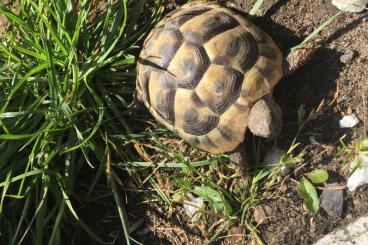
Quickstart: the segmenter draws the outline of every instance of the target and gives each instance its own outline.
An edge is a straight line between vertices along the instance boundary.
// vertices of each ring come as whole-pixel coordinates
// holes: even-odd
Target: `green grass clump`
[[[73,238],[73,227],[67,224],[79,224],[96,241],[103,242],[81,219],[75,209],[75,204],[83,203],[84,198],[93,196],[94,187],[109,162],[111,151],[118,155],[122,161],[137,161],[130,147],[124,145],[128,142],[130,130],[124,116],[128,113],[132,93],[134,89],[134,68],[135,58],[139,50],[137,45],[160,16],[161,8],[153,4],[149,11],[142,15],[145,0],[133,1],[122,0],[118,1],[58,0],[53,1],[37,0],[22,0],[10,7],[0,3],[0,14],[5,16],[11,24],[10,30],[1,36],[0,47],[0,187],[1,192],[0,213],[3,238],[10,244],[16,244],[26,240],[30,244],[65,244],[67,240],[60,235],[66,231]],[[123,225],[127,243],[129,243],[126,216],[116,182],[118,181],[113,169],[109,169],[108,176]],[[80,177],[80,170],[88,165],[95,170],[95,176],[87,180]],[[111,137],[118,134],[122,137]],[[75,196],[76,189],[79,194]]]

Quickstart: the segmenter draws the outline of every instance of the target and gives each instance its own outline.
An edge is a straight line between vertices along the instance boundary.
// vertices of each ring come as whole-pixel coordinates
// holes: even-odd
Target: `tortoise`
[[[213,2],[194,1],[184,5],[165,16],[151,31],[144,42],[137,64],[136,96],[149,110],[152,115],[160,122],[190,144],[202,150],[212,153],[234,152],[243,141],[248,127],[253,134],[271,139],[281,132],[282,116],[281,110],[272,97],[273,88],[283,76],[283,62],[282,53],[271,37],[247,20],[237,11],[224,7]]]

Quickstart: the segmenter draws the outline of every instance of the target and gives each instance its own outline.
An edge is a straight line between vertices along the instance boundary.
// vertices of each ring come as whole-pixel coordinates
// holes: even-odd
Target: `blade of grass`
[[[48,63],[44,62],[30,70],[26,75],[24,75],[22,79],[13,86],[11,91],[7,98],[6,99],[4,105],[1,107],[0,112],[0,113],[4,113],[4,112],[8,105],[10,101],[15,94],[24,84],[27,80],[27,78],[28,78],[37,73],[47,68],[47,64]]]
[[[36,169],[28,172],[11,178],[11,182],[15,182],[16,181],[21,180],[25,177],[30,177],[34,175],[39,175],[44,173],[51,174],[52,174],[52,172],[45,169]],[[6,185],[7,183],[7,181],[5,181],[0,183],[0,187],[2,187]]]
[[[118,210],[120,219],[123,227],[123,230],[125,238],[127,245],[130,245],[129,227],[129,223],[128,218],[126,213],[124,204],[123,204],[121,196],[116,186],[114,175],[115,177],[115,175],[113,171],[111,171],[111,175],[108,176],[109,182],[111,184],[112,192],[113,192],[115,201],[117,205]]]
[[[49,176],[45,175],[43,175],[41,184],[40,193],[41,198],[39,202],[39,205],[36,211],[34,216],[31,221],[27,229],[28,230],[33,222],[34,218],[36,218],[36,230],[35,234],[36,236],[35,245],[42,245],[43,243],[45,228],[46,224],[45,221],[48,210],[47,211],[48,202],[47,198],[50,184],[50,180]]]
[[[307,43],[311,41],[325,28],[329,25],[339,16],[344,12],[342,11],[340,11],[325,21],[310,34],[298,45],[293,47],[289,49],[288,53],[292,52],[302,47]]]
[[[23,234],[23,235],[17,244],[19,245],[23,243],[23,241],[28,233],[35,219],[39,217],[36,216],[40,215],[43,217],[38,220],[38,223],[40,219],[42,223],[43,222],[43,218],[45,214],[44,203],[45,203],[47,199],[48,189],[46,184],[41,184],[46,188],[44,189],[43,190],[43,194],[41,199],[37,206],[37,208],[31,220],[28,224],[27,228]],[[38,229],[36,233],[36,244],[38,245],[37,241],[41,240],[42,242],[42,236],[44,230],[44,226],[42,224]]]
[[[170,162],[166,163],[162,162],[158,163],[146,162],[118,162],[112,163],[112,165],[117,166],[127,166],[146,167],[151,167],[170,168],[183,168],[198,167],[207,166],[212,164],[216,161],[212,161],[204,160],[205,161],[192,162],[188,164],[187,163],[175,162]]]
[[[3,212],[3,205],[6,194],[11,183],[11,181],[12,169],[9,169],[11,170],[7,172],[6,177],[2,191],[1,197],[0,208],[0,216]]]
[[[265,1],[266,0],[257,0],[255,4],[254,4],[252,8],[249,12],[249,14],[251,17],[252,20],[255,16],[257,16],[261,9]]]
[[[62,219],[62,218],[64,215],[65,206],[65,202],[63,201],[62,201],[59,206],[59,210],[54,223],[53,226],[52,232],[48,243],[50,245],[60,244],[60,226]]]
[[[10,242],[11,245],[15,244],[19,234],[21,228],[26,217],[27,216],[31,201],[31,195],[27,195],[23,208],[22,213],[18,222],[16,229],[14,233],[12,233],[12,238]]]

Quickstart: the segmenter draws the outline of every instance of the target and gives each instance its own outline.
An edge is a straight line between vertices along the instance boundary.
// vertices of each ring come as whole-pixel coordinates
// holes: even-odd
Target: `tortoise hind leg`
[[[250,131],[255,135],[262,137],[271,139],[275,137],[280,134],[282,126],[282,112],[278,104],[274,100],[271,95],[267,95],[255,103],[252,108],[250,112],[248,124]]]

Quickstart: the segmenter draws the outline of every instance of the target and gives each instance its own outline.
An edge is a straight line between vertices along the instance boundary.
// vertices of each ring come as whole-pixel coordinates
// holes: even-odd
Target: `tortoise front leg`
[[[280,134],[282,127],[282,112],[279,106],[274,100],[271,95],[265,96],[254,104],[250,112],[248,126],[251,132],[255,135],[262,137],[271,139],[275,137]]]

